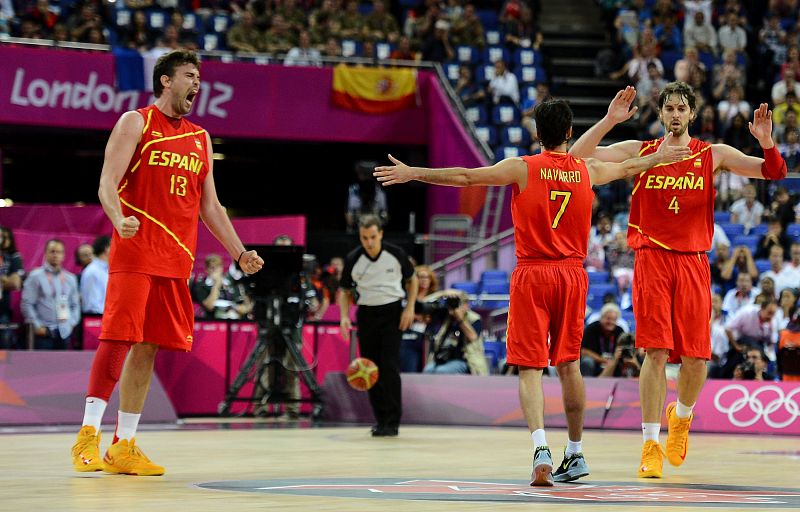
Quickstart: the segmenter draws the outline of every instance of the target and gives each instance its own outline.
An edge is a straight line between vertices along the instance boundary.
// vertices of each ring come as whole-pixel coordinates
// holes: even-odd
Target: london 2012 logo
[[[775,429],[784,429],[793,424],[800,416],[800,387],[795,388],[787,393],[780,387],[776,385],[767,385],[751,390],[740,384],[732,384],[719,389],[714,398],[714,405],[716,410],[726,415],[732,425],[742,428],[749,427],[761,420],[768,426]]]

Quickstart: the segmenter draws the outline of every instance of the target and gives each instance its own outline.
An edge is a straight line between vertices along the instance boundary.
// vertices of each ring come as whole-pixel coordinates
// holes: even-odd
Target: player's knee
[[[649,360],[649,363],[661,367],[665,366],[669,358],[669,354],[668,350],[664,349],[651,349],[646,349],[646,356]]]
[[[558,364],[556,367],[559,378],[563,380],[563,379],[573,377],[581,374],[579,362],[577,360]]]

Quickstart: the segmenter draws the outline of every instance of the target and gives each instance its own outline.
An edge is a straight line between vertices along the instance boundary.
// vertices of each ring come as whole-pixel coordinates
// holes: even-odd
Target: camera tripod
[[[260,385],[261,377],[268,365],[262,363],[272,347],[281,353],[285,347],[296,370],[285,369],[282,365],[277,366],[282,370],[297,371],[311,393],[311,398],[299,402],[311,402],[314,406],[312,415],[316,417],[321,413],[322,391],[313,372],[313,368],[308,365],[299,347],[302,345],[301,330],[302,322],[299,315],[293,323],[281,308],[294,300],[278,296],[274,296],[266,299],[255,299],[255,310],[257,319],[258,335],[256,343],[227,392],[225,397],[218,407],[219,415],[229,416],[232,403],[236,401],[257,402],[262,404],[295,402],[299,400],[288,399],[285,392],[279,391],[271,385],[263,397],[239,398],[239,393],[244,385],[255,376],[256,386]],[[279,383],[281,379],[276,377],[275,382]]]

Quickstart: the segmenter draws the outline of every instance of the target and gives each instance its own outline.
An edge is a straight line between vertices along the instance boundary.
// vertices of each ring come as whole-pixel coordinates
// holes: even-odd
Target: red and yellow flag
[[[417,81],[417,75],[416,70],[403,68],[376,68],[350,67],[344,64],[334,67],[332,98],[334,105],[344,108],[374,114],[381,114],[393,112],[414,106],[416,101]]]

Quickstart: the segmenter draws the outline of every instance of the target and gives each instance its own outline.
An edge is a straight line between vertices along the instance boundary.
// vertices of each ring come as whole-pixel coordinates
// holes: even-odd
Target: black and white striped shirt
[[[363,247],[359,247],[347,255],[340,283],[341,288],[351,290],[355,289],[357,305],[372,306],[385,305],[403,299],[406,295],[404,283],[414,275],[414,269],[406,253],[400,248],[391,244],[382,243],[382,249],[376,258],[370,258]]]

